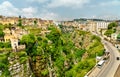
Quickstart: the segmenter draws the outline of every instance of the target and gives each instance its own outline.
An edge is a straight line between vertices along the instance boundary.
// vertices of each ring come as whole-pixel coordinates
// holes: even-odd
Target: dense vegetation
[[[102,40],[98,37],[89,33],[90,32],[80,31],[75,31],[71,33],[62,33],[62,31],[58,28],[54,26],[50,26],[49,29],[51,32],[49,33],[44,36],[35,35],[31,33],[22,37],[21,43],[24,43],[26,46],[26,51],[28,56],[29,54],[30,58],[30,63],[32,70],[34,73],[36,77],[57,77],[83,77],[95,64],[95,57],[97,53],[99,56],[103,55],[103,52],[104,48],[100,41]]]
[[[3,25],[0,24],[0,37],[4,37],[4,36],[3,27],[4,29]]]
[[[26,47],[25,51],[15,52],[5,52],[7,53],[0,52],[0,70],[2,71],[2,75],[0,76],[6,76],[4,77],[10,76],[10,71],[8,70],[10,65],[8,59],[8,57],[15,57],[16,55],[20,58],[16,60],[22,64],[25,64],[28,58],[32,69],[33,74],[34,72],[35,77],[83,77],[88,71],[92,69],[95,64],[95,60],[96,54],[99,56],[103,55],[104,51],[104,48],[102,44],[101,43],[101,39],[98,37],[88,32],[77,30],[72,30],[72,32],[66,32],[62,30],[62,24],[60,28],[53,26],[54,25],[49,26],[50,33],[46,33],[44,36],[40,35],[41,29],[38,28],[34,26],[32,27],[22,27],[21,20],[20,21],[19,26],[23,28],[24,28],[30,32],[30,34],[26,35],[24,35],[20,41],[20,44],[25,44],[26,46]],[[6,43],[2,43],[1,41],[0,46],[1,49],[6,49],[11,48],[10,42]],[[10,25],[5,25],[5,26],[0,28],[1,31],[2,33],[4,28],[9,28],[12,26]],[[36,25],[36,23],[38,22],[34,21],[34,25]],[[1,33],[3,35],[1,35],[3,38],[4,34]]]
[[[14,66],[16,63],[20,63],[22,65],[23,63],[24,67],[24,70],[21,71],[27,72],[29,72],[25,70],[27,70],[26,66],[25,66],[28,61],[28,57],[26,52],[25,51],[17,52],[7,51],[3,53],[0,53],[0,71],[1,73],[0,77],[12,77],[10,73],[11,71],[15,72],[13,71],[17,72],[15,71],[18,69],[14,70],[9,71],[10,67],[10,66]],[[12,62],[8,59],[14,60]],[[19,69],[21,68],[17,68]],[[17,59],[17,57],[18,57],[18,58]],[[12,64],[11,65],[11,63],[12,63]],[[26,76],[25,75],[25,77],[26,77]]]
[[[11,43],[9,42],[0,42],[0,48],[11,48]]]
[[[8,57],[9,53],[7,52],[6,52],[3,54],[0,53],[0,72],[2,72],[2,73],[1,77],[6,77],[10,76],[10,73],[8,69],[9,68],[9,64]]]
[[[108,26],[108,30],[103,34],[107,36],[107,37],[111,37],[111,34],[116,32],[116,28],[114,28],[118,26],[119,25],[115,22],[110,23]]]
[[[120,41],[120,32],[117,36],[117,41]]]

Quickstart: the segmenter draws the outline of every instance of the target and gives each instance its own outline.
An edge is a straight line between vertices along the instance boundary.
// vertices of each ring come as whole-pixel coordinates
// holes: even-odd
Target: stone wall
[[[120,77],[120,66],[119,64],[117,71],[115,73],[114,77]]]
[[[13,77],[31,77],[32,76],[32,72],[30,68],[29,62],[26,56],[24,57],[17,56],[19,55],[15,53],[12,53],[16,55],[12,56],[9,56],[8,59],[10,66],[9,67],[10,75]],[[24,61],[22,61],[23,58]]]
[[[49,77],[47,72],[48,71],[47,68],[46,60],[47,59],[43,58],[42,54],[41,56],[37,56],[36,55],[35,60],[34,62],[31,58],[30,62],[31,60],[30,64],[31,62],[31,67],[33,72],[35,75],[35,77]],[[47,74],[43,74],[43,71],[45,73],[46,71]]]

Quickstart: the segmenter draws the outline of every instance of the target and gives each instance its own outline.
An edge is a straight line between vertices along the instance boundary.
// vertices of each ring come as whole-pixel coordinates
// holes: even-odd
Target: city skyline
[[[105,18],[109,19],[112,18],[119,19],[120,15],[120,11],[118,9],[120,4],[120,0],[99,0],[101,1],[93,0],[62,0],[13,0],[0,0],[0,15],[9,16],[18,16],[20,15],[26,17],[36,17],[44,19],[57,20],[71,20],[75,18]]]

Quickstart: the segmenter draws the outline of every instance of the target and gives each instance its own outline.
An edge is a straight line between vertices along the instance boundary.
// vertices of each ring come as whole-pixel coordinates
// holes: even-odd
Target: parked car
[[[120,57],[116,57],[116,60],[120,60]]]

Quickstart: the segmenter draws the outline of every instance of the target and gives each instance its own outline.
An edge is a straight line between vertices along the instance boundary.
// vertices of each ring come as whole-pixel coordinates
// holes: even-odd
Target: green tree
[[[21,16],[19,16],[18,25],[17,23],[18,26],[22,26],[22,21]]]
[[[120,41],[120,32],[117,36],[117,40]]]
[[[100,42],[101,39],[100,38],[96,36],[92,36],[89,32],[81,31],[76,31],[75,33],[62,33],[60,29],[56,27],[51,25],[49,28],[49,29],[51,32],[47,34],[45,35],[47,36],[41,36],[30,34],[23,36],[21,42],[22,43],[26,44],[26,51],[30,57],[31,59],[32,64],[34,64],[32,68],[33,69],[37,68],[37,66],[34,66],[40,62],[40,66],[41,65],[43,66],[38,67],[40,71],[36,71],[35,73],[39,73],[39,76],[44,77],[49,75],[49,77],[82,77],[86,74],[84,73],[87,72],[95,65],[95,53],[97,53],[101,55],[103,53],[98,53],[101,52],[103,47],[101,43]],[[76,46],[76,43],[79,44],[79,41],[77,42],[76,40],[81,40],[80,43],[86,46],[85,48],[81,48],[78,46]],[[23,63],[25,59],[23,58],[21,60]],[[91,40],[93,40],[92,42],[88,42]],[[73,35],[74,34],[74,37]],[[79,39],[80,38],[82,39]],[[89,45],[86,45],[87,44]]]
[[[111,37],[111,34],[116,32],[116,28],[114,28],[118,26],[119,25],[115,22],[110,23],[108,26],[108,30],[103,34],[107,36],[107,37]]]
[[[101,41],[101,38],[95,35],[92,35],[91,38],[91,40],[94,40]]]
[[[110,23],[108,26],[108,29],[112,29],[113,27],[112,23],[111,25]]]
[[[119,25],[115,22],[113,22],[108,25],[108,29],[112,29],[113,27],[117,27]]]
[[[111,29],[109,29],[103,34],[107,36],[107,37],[111,37],[111,34],[115,32]]]
[[[34,24],[36,27],[37,23],[37,20],[34,20]]]
[[[6,54],[0,54],[0,69],[2,72],[2,73],[1,77],[9,77],[10,75],[10,73],[8,69],[9,65],[8,57],[8,53],[4,53]]]
[[[0,37],[4,37],[4,36],[3,27],[4,29],[3,25],[0,25]]]
[[[26,51],[29,56],[32,51],[33,49],[34,51],[34,46],[36,43],[36,37],[32,34],[27,34],[29,35],[24,35],[21,40],[21,44],[22,43],[26,45]]]
[[[0,48],[11,48],[11,43],[9,42],[4,42],[6,43],[0,42]]]
[[[58,45],[58,40],[60,40],[61,32],[58,28],[54,27],[52,27],[50,28],[51,32],[47,35],[47,38],[53,42],[57,47]]]
[[[18,21],[18,26],[22,26],[22,20],[20,18]]]
[[[4,37],[4,33],[1,29],[0,32],[0,37]]]
[[[81,59],[81,58],[85,52],[85,50],[78,50],[77,48],[77,51],[75,53],[76,58]]]

